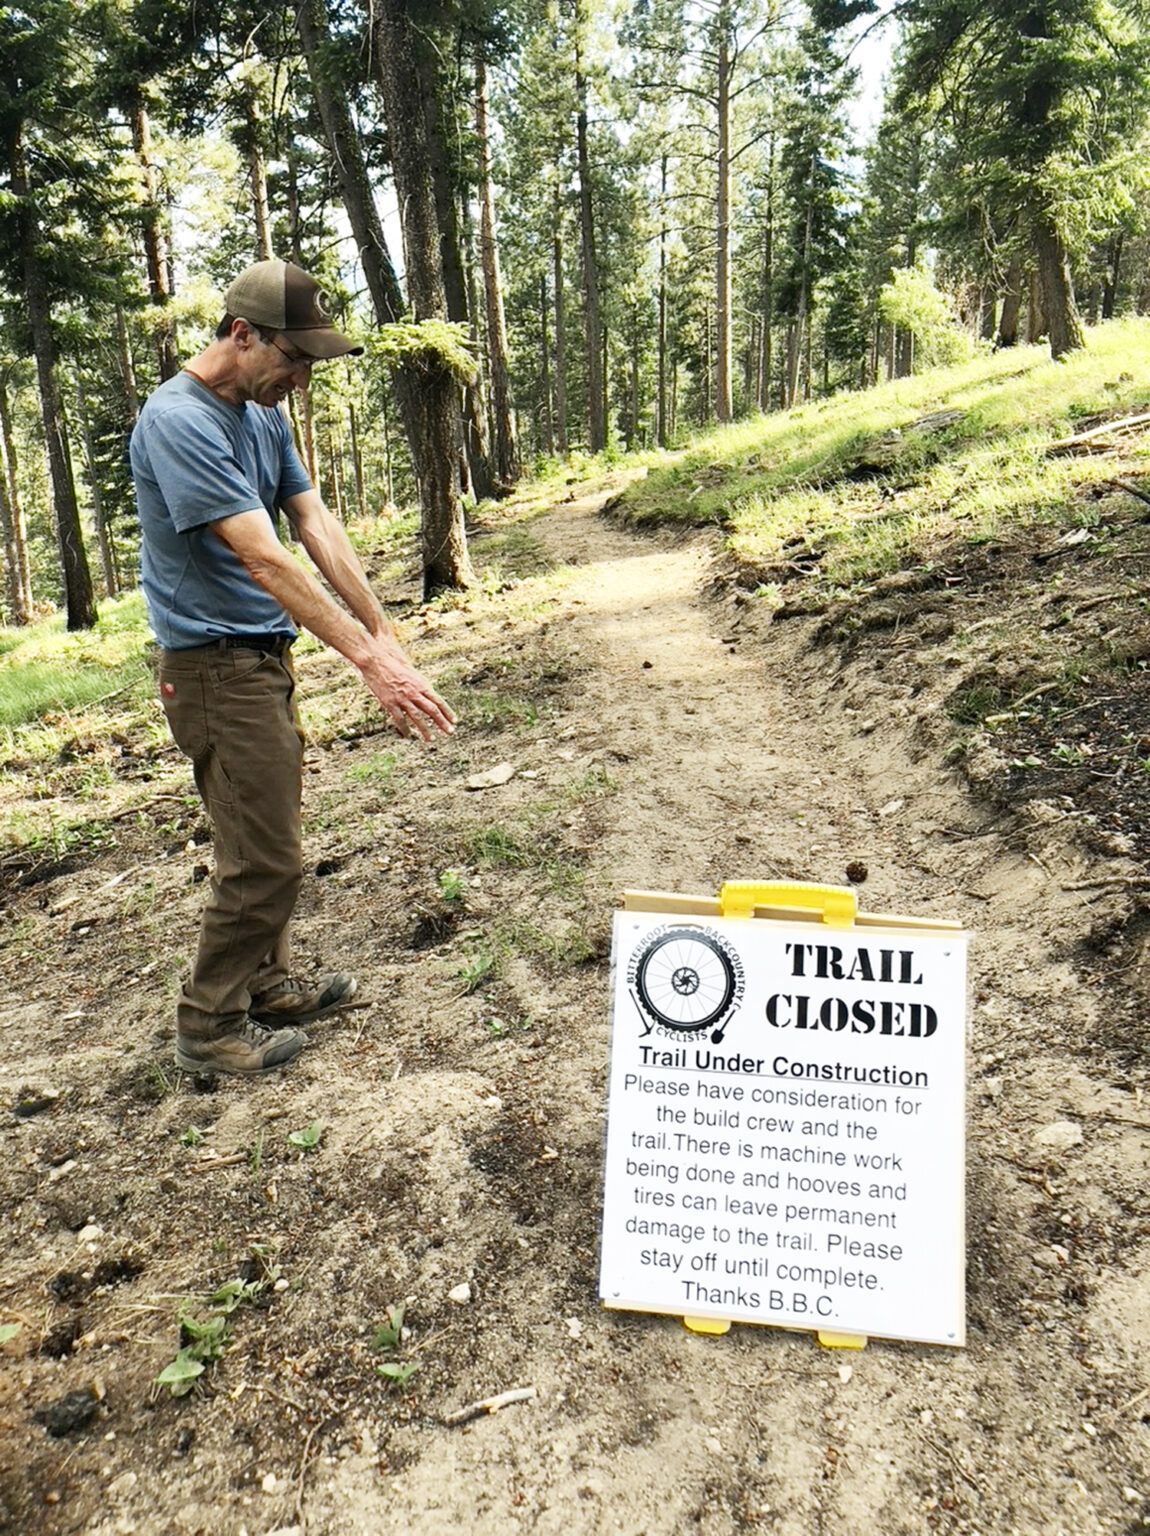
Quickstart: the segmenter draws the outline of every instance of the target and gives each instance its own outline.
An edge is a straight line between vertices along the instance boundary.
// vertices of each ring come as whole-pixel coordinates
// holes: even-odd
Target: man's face
[[[243,352],[241,388],[245,398],[263,406],[276,406],[286,399],[293,388],[306,389],[310,381],[312,360],[302,355],[288,342],[278,335],[265,342],[253,328],[248,330],[250,344]]]

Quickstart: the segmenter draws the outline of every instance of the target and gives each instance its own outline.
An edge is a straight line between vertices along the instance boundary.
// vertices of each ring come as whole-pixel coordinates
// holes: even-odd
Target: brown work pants
[[[303,738],[294,703],[294,677],[289,650],[208,647],[160,653],[160,696],[175,742],[193,764],[195,781],[213,827],[214,865],[195,963],[177,1002],[177,1030],[186,1037],[205,1040],[230,1032],[246,1015],[252,997],[285,978],[289,968],[289,924],[302,880],[300,799]]]

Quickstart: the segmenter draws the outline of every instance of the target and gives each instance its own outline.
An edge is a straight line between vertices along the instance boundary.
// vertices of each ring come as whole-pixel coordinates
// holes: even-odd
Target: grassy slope
[[[818,578],[823,585],[842,588],[909,564],[928,562],[939,545],[957,538],[973,543],[990,541],[1014,523],[1071,523],[1094,514],[1076,503],[1075,488],[1114,473],[1105,463],[1081,458],[1042,459],[1043,446],[1095,412],[1134,412],[1150,398],[1150,320],[1131,320],[1102,326],[1091,333],[1089,350],[1053,364],[1045,347],[1014,349],[863,392],[844,394],[787,413],[758,418],[703,436],[627,491],[621,511],[636,524],[718,524],[726,530],[730,549],[747,568],[770,574],[770,566],[797,540],[825,552]],[[961,420],[944,432],[910,444],[889,475],[858,482],[842,478],[868,440],[939,410],[964,412]]]
[[[780,581],[787,580],[787,596],[814,607],[899,567],[929,564],[946,550],[990,542],[1037,521],[1056,526],[1097,523],[1100,506],[1080,492],[1117,472],[1109,459],[1043,459],[1042,446],[1095,412],[1125,413],[1150,400],[1150,321],[1125,321],[1094,330],[1088,351],[1055,365],[1041,348],[1019,349],[703,435],[682,452],[654,457],[647,478],[626,490],[620,513],[637,524],[722,525],[731,551],[768,609],[781,602]],[[101,606],[100,626],[90,634],[68,635],[59,614],[24,631],[0,630],[0,846],[27,845],[46,837],[41,799],[109,788],[121,779],[120,749],[147,760],[167,739],[153,696],[148,638],[141,598],[137,593]],[[538,573],[529,524],[553,500],[554,486],[536,484],[490,512],[492,531],[475,545],[482,600],[504,604],[533,600],[557,576]],[[857,482],[843,477],[864,443],[937,410],[962,411],[962,418],[941,434],[909,442],[892,473]],[[394,521],[354,530],[366,556],[385,586],[402,576],[415,529],[409,522]],[[474,718],[501,715],[521,707],[513,677],[472,680],[453,673],[448,680]],[[329,711],[323,699],[312,700],[306,725],[314,738],[325,738],[345,702],[337,689]],[[792,582],[785,564],[797,551],[818,550],[820,557],[806,578]],[[1124,456],[1126,471],[1149,451],[1135,438]],[[83,822],[84,808],[60,806],[61,823]],[[532,578],[518,597],[503,588],[527,576]],[[1003,689],[987,691],[987,709],[1001,700]],[[301,655],[316,646],[305,638]]]

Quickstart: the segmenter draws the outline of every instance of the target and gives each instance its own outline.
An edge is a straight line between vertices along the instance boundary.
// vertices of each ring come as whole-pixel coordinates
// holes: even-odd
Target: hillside
[[[739,428],[678,455],[580,484],[544,484],[481,517],[473,543],[483,582],[472,596],[421,607],[407,543],[361,530],[414,651],[465,717],[458,735],[429,752],[383,734],[346,668],[314,644],[298,647],[310,738],[305,810],[309,869],[296,932],[300,961],[343,965],[360,975],[359,1006],[321,1027],[291,1070],[266,1082],[188,1080],[172,1071],[170,1002],[200,907],[207,837],[184,764],[166,744],[140,661],[138,614],[127,601],[84,641],[45,631],[0,656],[0,682],[30,657],[90,681],[88,700],[7,732],[0,958],[6,1049],[0,1076],[9,1257],[0,1293],[6,1372],[0,1380],[0,1530],[107,1533],[587,1533],[1063,1533],[1129,1536],[1150,1524],[1145,915],[1143,566],[1150,540],[1137,496],[1145,437],[1116,432],[1108,456],[1044,450],[1102,415],[1131,417],[1149,396],[1150,328],[1112,327],[1069,366],[1021,353]],[[819,1349],[809,1334],[741,1326],[719,1340],[689,1335],[675,1319],[610,1313],[597,1306],[610,914],[625,886],[711,892],[726,878],[802,878],[844,885],[850,865],[864,908],[960,917],[972,931],[968,1115],[968,1346],[954,1351],[877,1340],[850,1358]],[[178,1352],[182,1308],[223,1347],[186,1397],[154,1383]],[[451,1414],[491,1394],[530,1386],[536,1396],[462,1425]]]

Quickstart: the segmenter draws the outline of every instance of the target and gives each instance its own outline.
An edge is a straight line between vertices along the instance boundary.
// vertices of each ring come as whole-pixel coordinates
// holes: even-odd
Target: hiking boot
[[[288,978],[262,993],[252,997],[249,1012],[251,1018],[262,1024],[274,1025],[290,1022],[302,1023],[313,1020],[349,1002],[357,990],[357,980],[348,973],[328,973],[310,983],[300,979]]]
[[[246,1019],[232,1032],[203,1041],[177,1033],[175,1052],[176,1065],[181,1070],[196,1074],[225,1074],[250,1075],[272,1070],[290,1062],[307,1043],[307,1036],[298,1029],[267,1030]]]

